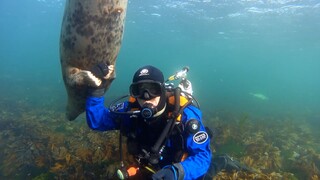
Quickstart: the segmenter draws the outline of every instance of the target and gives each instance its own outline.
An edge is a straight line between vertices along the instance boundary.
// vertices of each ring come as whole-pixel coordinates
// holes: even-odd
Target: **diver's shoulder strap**
[[[179,99],[178,103],[179,102],[180,107],[184,106],[187,102],[188,104],[188,99],[184,96],[180,95]],[[171,105],[175,105],[176,101],[174,96],[170,96],[168,99],[169,104]]]
[[[172,95],[168,97],[169,110],[169,117],[177,116],[175,118],[177,122],[180,122],[183,111],[185,107],[192,103],[192,99],[186,98],[185,96],[181,95],[181,91],[180,88],[176,88],[179,90],[174,90],[178,92],[176,92]]]

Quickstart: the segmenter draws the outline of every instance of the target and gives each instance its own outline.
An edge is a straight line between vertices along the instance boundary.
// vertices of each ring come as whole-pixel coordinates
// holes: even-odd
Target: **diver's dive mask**
[[[141,98],[139,99],[149,100],[154,98],[158,96],[161,96],[164,92],[164,88],[162,84],[162,83],[151,81],[143,81],[145,82],[132,83],[130,86],[130,95],[135,98]]]
[[[160,101],[159,101],[158,105],[154,106],[154,105],[150,103],[146,103],[142,105],[141,106],[141,115],[144,119],[148,119],[159,116],[161,114],[162,114],[165,108],[165,104],[166,100],[165,95],[165,89],[163,84],[159,82],[147,80],[146,80],[130,84],[130,95],[135,98],[138,98],[144,100],[150,100],[157,97],[160,97]]]

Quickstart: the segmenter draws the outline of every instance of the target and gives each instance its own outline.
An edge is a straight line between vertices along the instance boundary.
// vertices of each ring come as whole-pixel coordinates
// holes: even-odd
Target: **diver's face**
[[[160,96],[157,96],[151,99],[146,100],[146,99],[137,98],[137,100],[140,106],[142,107],[144,104],[149,103],[156,107],[158,105],[160,100]]]

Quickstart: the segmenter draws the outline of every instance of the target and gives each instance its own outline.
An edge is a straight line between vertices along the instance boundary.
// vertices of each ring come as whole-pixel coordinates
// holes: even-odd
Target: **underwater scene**
[[[226,154],[253,170],[249,172],[243,171],[221,171],[212,179],[308,179],[313,180],[320,179],[320,20],[320,0],[129,0],[127,11],[123,40],[116,65],[117,75],[105,95],[107,107],[115,99],[129,93],[129,88],[134,72],[142,66],[151,64],[162,70],[166,78],[170,76],[186,66],[190,68],[187,78],[192,84],[194,97],[199,102],[204,124],[212,129],[211,149],[214,155]],[[0,179],[116,179],[115,172],[120,166],[119,131],[100,132],[89,129],[83,112],[75,121],[68,121],[65,116],[68,96],[62,78],[59,49],[61,27],[66,0],[0,0],[0,175]],[[129,164],[132,158],[124,152],[125,163]],[[124,142],[122,150],[126,150]]]

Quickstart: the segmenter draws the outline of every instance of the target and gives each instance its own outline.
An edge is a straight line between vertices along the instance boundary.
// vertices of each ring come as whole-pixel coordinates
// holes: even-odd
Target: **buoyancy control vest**
[[[179,87],[178,89],[172,92],[167,92],[167,104],[165,112],[160,116],[152,120],[152,123],[150,123],[145,120],[140,116],[131,116],[132,124],[127,131],[127,144],[128,152],[133,155],[139,158],[139,162],[143,162],[151,164],[155,167],[159,166],[160,167],[163,165],[174,162],[180,162],[185,155],[185,144],[183,134],[183,126],[181,121],[183,110],[187,105],[191,104],[192,100],[185,97],[181,95]],[[136,99],[132,97],[129,97],[129,106],[131,111],[139,110],[140,107]]]

